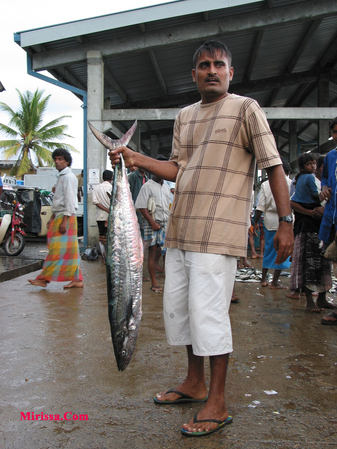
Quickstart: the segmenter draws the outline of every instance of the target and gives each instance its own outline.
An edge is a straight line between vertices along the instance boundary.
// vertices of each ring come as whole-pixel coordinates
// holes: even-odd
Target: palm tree
[[[0,102],[0,110],[7,112],[11,118],[8,125],[0,124],[0,130],[12,138],[11,140],[0,140],[0,146],[3,150],[3,154],[6,159],[17,158],[17,162],[14,165],[11,171],[11,175],[20,176],[36,166],[53,166],[52,150],[60,146],[60,143],[54,141],[69,137],[73,137],[63,132],[69,127],[60,124],[61,120],[70,116],[62,116],[53,120],[45,125],[42,125],[44,114],[51,95],[42,98],[44,91],[36,90],[34,94],[28,91],[23,94],[17,89],[21,106],[17,112],[13,111],[6,103]],[[74,152],[79,152],[71,145],[62,143],[62,147]]]

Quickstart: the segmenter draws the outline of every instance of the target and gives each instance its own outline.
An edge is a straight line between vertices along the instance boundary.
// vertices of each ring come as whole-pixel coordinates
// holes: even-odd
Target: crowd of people
[[[336,212],[335,194],[336,182],[336,152],[334,148],[327,156],[310,153],[301,153],[297,159],[298,171],[292,182],[287,178],[290,195],[291,207],[295,216],[294,227],[294,249],[291,257],[280,265],[274,263],[276,255],[274,248],[272,230],[277,228],[277,209],[267,180],[261,186],[260,197],[256,209],[254,230],[256,230],[263,214],[264,219],[265,251],[263,256],[262,281],[262,287],[270,286],[270,288],[286,288],[278,282],[281,270],[291,267],[290,286],[291,292],[286,295],[289,299],[300,299],[302,293],[306,298],[306,311],[318,313],[325,309],[333,309],[332,313],[321,319],[321,323],[327,325],[337,324],[336,306],[327,300],[326,295],[332,286],[332,279],[331,275],[332,263],[325,253],[330,244],[335,245],[336,234],[334,217]],[[331,135],[337,146],[337,118],[331,122]],[[274,269],[274,274],[272,282],[268,283],[266,277],[268,269]],[[290,171],[290,165],[284,160],[283,165],[287,177]]]

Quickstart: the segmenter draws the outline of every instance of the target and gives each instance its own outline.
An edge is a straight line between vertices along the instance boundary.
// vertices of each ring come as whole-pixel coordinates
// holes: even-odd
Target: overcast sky
[[[81,154],[73,154],[73,168],[83,168],[83,123],[82,102],[72,93],[31,76],[27,75],[26,52],[18,45],[14,43],[13,34],[17,32],[93,17],[154,5],[171,2],[175,0],[124,0],[120,3],[113,0],[108,0],[79,2],[72,0],[53,0],[49,1],[43,0],[2,0],[1,5],[1,15],[0,40],[1,50],[0,79],[6,90],[0,93],[0,101],[6,103],[15,111],[19,106],[18,96],[15,89],[19,89],[22,93],[28,90],[33,92],[38,88],[44,91],[46,95],[51,94],[45,123],[60,116],[67,115],[72,117],[63,122],[68,125],[67,133],[75,138],[68,141],[79,150]],[[0,122],[7,125],[9,121],[8,115],[0,111]],[[0,134],[0,140],[6,139],[6,135]],[[46,72],[46,76],[51,76]],[[2,153],[0,159],[3,159]]]

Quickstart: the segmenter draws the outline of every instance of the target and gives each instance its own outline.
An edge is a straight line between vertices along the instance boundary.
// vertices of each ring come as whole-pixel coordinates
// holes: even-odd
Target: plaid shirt
[[[197,103],[181,110],[178,115],[175,122],[172,154],[170,159],[178,164],[179,169],[176,180],[176,191],[166,234],[165,246],[191,251],[238,256],[246,256],[247,240],[253,183],[256,160],[261,170],[282,163],[264,113],[255,100],[229,93],[223,100],[208,104]]]

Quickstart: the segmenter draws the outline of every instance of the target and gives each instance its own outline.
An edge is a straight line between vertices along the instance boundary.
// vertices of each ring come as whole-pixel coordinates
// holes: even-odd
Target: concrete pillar
[[[107,149],[102,146],[88,128],[87,133],[87,167],[88,171],[87,175],[88,183],[88,202],[87,206],[88,214],[88,245],[91,246],[98,242],[98,231],[96,221],[96,206],[92,204],[92,191],[93,185],[101,183],[102,177],[102,173],[106,166],[106,159]],[[88,119],[98,131],[103,131],[102,112],[103,106],[104,84],[104,65],[100,51],[88,51],[87,56],[88,95]]]
[[[329,107],[329,81],[328,74],[322,73],[319,80],[318,87],[318,107]],[[319,126],[318,133],[318,144],[319,148],[326,143],[329,137],[329,120],[319,120],[318,125]]]
[[[295,120],[290,120],[289,123],[289,161],[291,164],[292,168],[297,167],[298,148],[297,147],[297,121]]]
[[[157,135],[151,135],[150,138],[150,154],[152,158],[156,158],[158,155],[158,149],[159,145],[158,143],[158,139]]]

